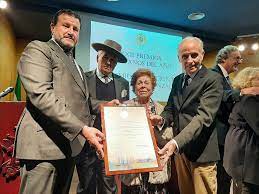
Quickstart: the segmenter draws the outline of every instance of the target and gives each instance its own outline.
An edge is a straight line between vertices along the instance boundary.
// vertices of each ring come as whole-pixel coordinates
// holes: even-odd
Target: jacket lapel
[[[181,108],[182,107],[190,95],[193,95],[197,89],[198,88],[200,87],[200,83],[202,82],[203,77],[204,77],[207,70],[203,65],[202,67],[197,73],[189,85],[183,90],[182,100],[182,104]]]
[[[62,48],[57,45],[53,40],[51,40],[48,42],[51,49],[55,51],[54,53],[60,58],[67,67],[68,69],[71,73],[75,81],[81,89],[84,94],[86,95],[85,90],[85,88],[83,80],[82,80],[78,71],[75,65],[69,58],[62,49]]]
[[[94,70],[95,71],[91,71],[89,75],[88,73],[88,84],[89,90],[91,94],[92,97],[95,98],[96,98],[96,71]]]
[[[121,83],[119,79],[116,75],[113,74],[113,77],[115,89],[115,93],[116,99],[121,99],[121,92],[123,88],[122,87]]]
[[[231,90],[232,88],[232,87],[228,81],[226,79],[221,69],[217,64],[212,70],[216,71],[217,72],[222,76],[223,80],[223,88],[227,90]]]
[[[221,76],[225,77],[224,76],[224,75],[221,69],[217,64],[214,69],[215,69],[215,71],[221,74]]]
[[[83,78],[82,83],[83,81],[84,90],[84,92],[87,96],[88,94],[86,78],[84,71],[80,65],[79,68]],[[80,78],[81,80],[81,75]]]
[[[181,106],[183,102],[183,90],[182,85],[184,78],[184,74],[182,74],[178,82],[176,87],[178,88],[176,90],[178,94],[177,95],[178,99],[177,97],[178,105]]]

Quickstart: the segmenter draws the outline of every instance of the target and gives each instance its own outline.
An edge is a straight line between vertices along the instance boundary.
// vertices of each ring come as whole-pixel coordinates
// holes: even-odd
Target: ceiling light
[[[254,43],[251,47],[251,49],[255,51],[258,50],[259,46],[258,43]]]
[[[238,46],[238,50],[242,52],[243,51],[245,50],[245,46],[242,44]]]
[[[192,14],[188,15],[188,19],[193,21],[196,20],[200,20],[204,18],[205,17],[205,13],[200,12],[196,12],[194,13],[190,13]]]
[[[7,8],[7,2],[4,0],[0,0],[0,8],[3,9]]]
[[[120,0],[118,0],[106,0],[109,2],[116,2]]]

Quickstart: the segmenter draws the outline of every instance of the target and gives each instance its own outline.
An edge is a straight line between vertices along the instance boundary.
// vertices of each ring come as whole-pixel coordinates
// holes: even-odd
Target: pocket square
[[[123,98],[127,96],[128,91],[125,89],[123,89],[121,93],[121,97]]]

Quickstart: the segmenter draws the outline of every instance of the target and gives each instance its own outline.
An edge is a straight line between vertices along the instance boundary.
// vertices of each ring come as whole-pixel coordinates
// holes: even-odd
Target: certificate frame
[[[158,148],[156,143],[156,139],[154,133],[149,117],[146,106],[126,105],[117,106],[113,105],[105,104],[100,105],[101,112],[101,116],[102,130],[105,136],[104,147],[104,154],[105,172],[108,176],[112,175],[123,174],[131,174],[145,172],[159,171],[163,169],[160,163],[160,159],[158,155]],[[123,109],[132,111],[128,114],[132,116],[132,112],[139,110],[137,114],[141,114],[145,127],[140,129],[145,131],[142,131],[148,135],[145,137],[148,143],[146,145],[148,151],[147,154],[143,154],[143,159],[141,153],[136,156],[132,156],[132,153],[135,153],[134,150],[130,150],[130,154],[127,155],[128,151],[121,149],[123,150],[118,151],[118,148],[115,152],[111,152],[114,145],[114,139],[111,135],[116,133],[115,129],[110,127],[109,123],[114,121],[106,115],[111,115],[111,111],[114,118],[115,116],[117,121],[123,118],[117,118],[120,117]],[[128,126],[124,128],[122,127],[118,129],[127,131]],[[127,137],[123,136],[126,141],[125,143],[127,144]],[[121,139],[117,137],[118,142],[123,141],[119,139]],[[136,148],[136,145],[131,147]],[[119,144],[114,146],[121,146]],[[140,143],[140,142],[136,142],[136,144]],[[136,153],[138,152],[135,148]],[[130,138],[129,142],[131,142]],[[142,140],[141,144],[143,144]],[[123,158],[123,160],[120,159]]]

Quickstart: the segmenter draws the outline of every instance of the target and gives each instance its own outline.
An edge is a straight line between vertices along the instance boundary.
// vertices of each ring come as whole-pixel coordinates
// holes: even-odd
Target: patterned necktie
[[[186,74],[184,78],[183,89],[184,89],[190,84],[188,82],[190,78],[190,76]]]
[[[73,52],[71,51],[67,51],[69,52],[65,52],[68,57],[73,64],[75,65],[74,61]]]
[[[225,77],[229,85],[231,86],[231,81],[229,77],[230,76],[227,76]]]
[[[105,82],[103,83],[108,84],[109,80],[108,76],[106,75],[103,76],[103,77],[105,81]]]

